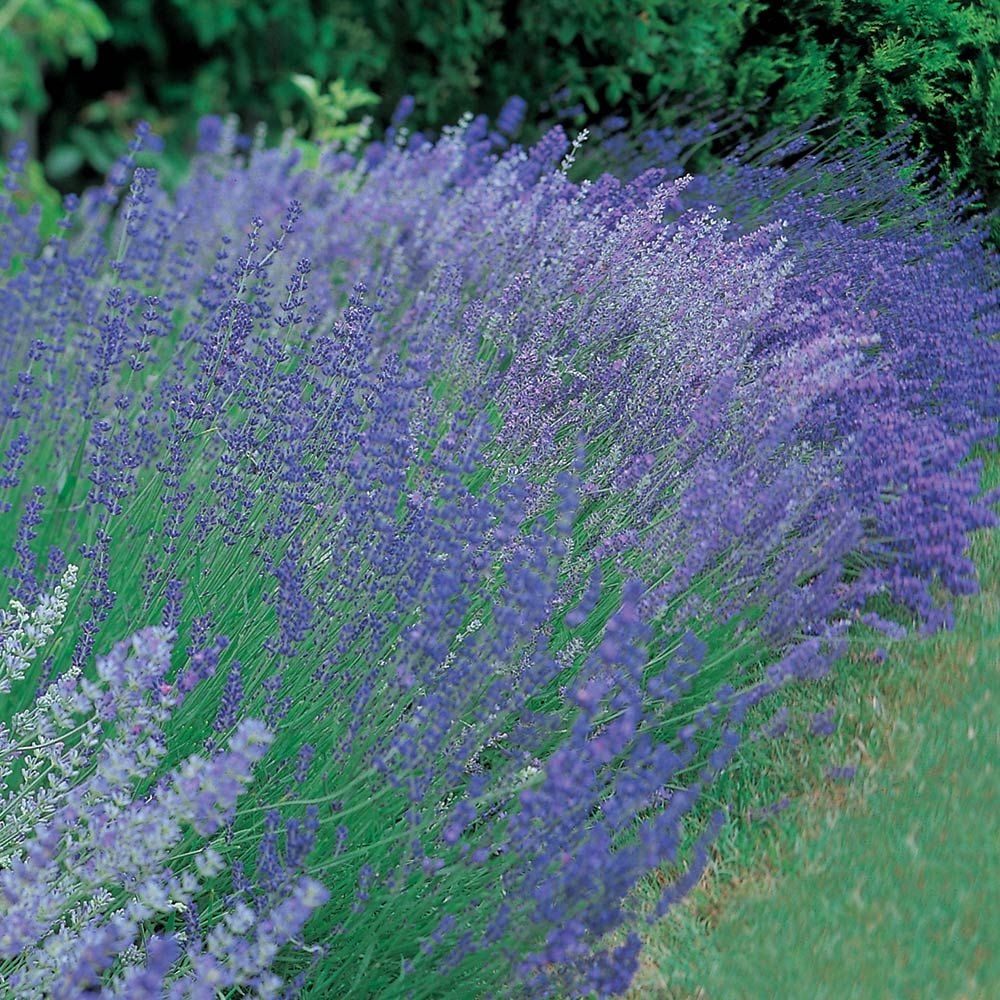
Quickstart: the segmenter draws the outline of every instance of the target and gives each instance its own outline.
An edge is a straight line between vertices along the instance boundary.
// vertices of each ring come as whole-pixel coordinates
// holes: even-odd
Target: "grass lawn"
[[[976,536],[971,552],[980,570],[982,593],[957,604],[955,631],[891,644],[881,665],[871,658],[875,642],[859,644],[828,680],[792,693],[789,732],[765,750],[772,756],[765,775],[748,758],[736,799],[742,806],[723,834],[708,871],[696,891],[647,933],[643,964],[631,997],[763,997],[802,998],[887,997],[967,998],[1000,996],[1000,852],[996,826],[996,765],[998,760],[997,667],[1000,662],[1000,530]],[[811,716],[836,704],[839,730],[824,742],[809,734]],[[989,457],[984,485],[994,489],[1000,481],[1000,460]],[[853,781],[829,777],[828,768],[856,765]],[[778,813],[764,817],[765,805],[788,798]]]

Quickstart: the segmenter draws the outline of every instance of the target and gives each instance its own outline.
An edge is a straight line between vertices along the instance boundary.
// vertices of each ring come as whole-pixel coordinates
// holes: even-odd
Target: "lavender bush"
[[[724,813],[709,806],[711,786],[738,750],[749,710],[792,681],[822,675],[840,654],[851,623],[947,625],[949,598],[976,587],[965,538],[993,520],[969,452],[995,437],[998,375],[996,262],[982,247],[982,229],[936,198],[903,199],[895,151],[836,159],[806,150],[748,151],[714,178],[679,177],[671,159],[578,184],[569,177],[580,148],[557,129],[524,150],[471,117],[434,142],[401,128],[357,154],[319,149],[308,167],[291,146],[240,153],[233,125],[207,119],[188,181],[170,198],[131,160],[145,133],[101,189],[67,201],[58,234],[45,239],[7,196],[0,204],[0,457],[3,674],[0,982],[20,995],[327,996],[612,995],[628,987],[639,957],[628,901],[637,880],[666,864],[663,910],[695,883]]]

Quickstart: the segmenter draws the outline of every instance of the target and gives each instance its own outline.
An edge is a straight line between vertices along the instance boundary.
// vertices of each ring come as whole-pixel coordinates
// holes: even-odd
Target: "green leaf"
[[[51,149],[45,159],[45,172],[53,180],[58,181],[69,177],[76,173],[84,164],[84,155],[78,147],[67,143],[63,143],[55,146]]]
[[[304,93],[311,103],[316,103],[319,98],[319,89],[317,81],[313,77],[303,74],[296,73],[291,75],[290,80],[296,87]]]

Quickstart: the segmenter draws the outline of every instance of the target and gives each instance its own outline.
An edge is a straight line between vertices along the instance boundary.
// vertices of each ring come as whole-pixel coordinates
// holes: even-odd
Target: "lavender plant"
[[[211,841],[227,821],[272,737],[262,724],[248,718],[239,724],[224,750],[209,758],[192,755],[176,771],[160,778],[149,796],[139,799],[135,791],[155,774],[166,749],[162,727],[181,698],[174,686],[165,682],[170,653],[170,632],[154,628],[141,631],[98,662],[96,680],[87,680],[73,665],[37,695],[31,708],[16,714],[8,727],[0,727],[0,776],[6,789],[0,799],[0,880],[5,914],[0,932],[0,985],[6,993],[26,998],[79,995],[103,985],[102,996],[159,995],[169,972],[171,996],[214,994],[222,986],[245,986],[272,993],[281,981],[269,968],[279,947],[296,935],[310,912],[326,899],[326,891],[317,881],[302,877],[289,900],[276,895],[255,915],[242,903],[224,906],[206,937],[182,936],[189,948],[182,961],[178,934],[149,933],[168,914],[187,913],[225,863]],[[2,623],[4,665],[15,678],[61,624],[78,568],[69,565],[54,593],[43,597],[31,615],[16,602]],[[205,842],[180,873],[171,866],[192,832]]]
[[[828,669],[872,597],[882,596],[930,628],[947,621],[947,599],[976,585],[965,536],[993,519],[969,451],[995,434],[998,362],[996,261],[944,202],[904,211],[893,197],[894,158],[864,164],[869,202],[898,216],[883,227],[842,212],[858,163],[804,157],[787,169],[750,160],[713,179],[679,178],[667,167],[577,184],[569,176],[578,147],[557,129],[526,150],[471,117],[433,143],[402,128],[357,156],[326,148],[307,169],[293,145],[239,154],[233,124],[207,120],[188,182],[171,198],[126,157],[102,188],[68,201],[58,236],[43,241],[8,198],[3,202],[0,423],[4,675],[13,683],[0,708],[9,758],[3,852],[6,983],[42,993],[54,983],[123,993],[385,996],[617,994],[637,967],[638,936],[610,946],[608,933],[630,925],[629,893],[641,877],[668,864],[665,909],[696,881],[723,813],[710,806],[713,784],[738,750],[750,707]],[[32,655],[54,614],[65,618],[46,662]]]

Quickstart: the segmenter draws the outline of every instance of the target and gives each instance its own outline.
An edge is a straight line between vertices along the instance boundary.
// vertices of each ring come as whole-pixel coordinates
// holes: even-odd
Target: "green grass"
[[[823,682],[794,690],[785,700],[793,712],[788,733],[779,740],[750,744],[729,778],[734,813],[718,843],[708,871],[695,892],[644,935],[646,946],[631,997],[721,998],[736,997],[983,997],[1000,995],[1000,901],[1000,853],[996,847],[997,665],[1000,661],[1000,530],[978,534],[971,549],[981,575],[982,593],[957,605],[955,632],[892,644],[886,662],[877,665],[869,654],[878,642],[858,637],[848,658]],[[837,706],[838,732],[824,742],[808,735],[810,713]],[[846,764],[859,767],[853,782],[829,780],[826,768]],[[753,812],[787,795],[790,804],[780,814],[761,820]],[[1000,460],[993,454],[988,463],[984,486],[994,488],[1000,480]],[[653,895],[648,886],[638,897],[646,903]]]

